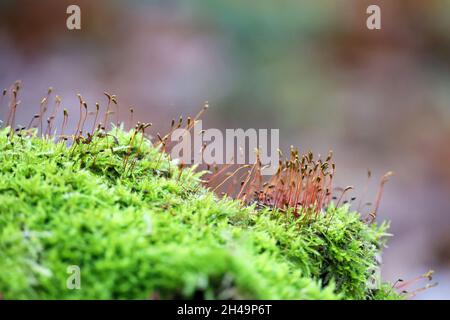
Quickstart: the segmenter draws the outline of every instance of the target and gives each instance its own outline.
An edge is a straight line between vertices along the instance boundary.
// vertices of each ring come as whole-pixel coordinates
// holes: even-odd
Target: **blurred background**
[[[370,182],[367,201],[374,200],[380,176],[391,169],[396,174],[385,187],[378,218],[391,220],[392,238],[383,256],[383,279],[392,281],[413,278],[434,268],[438,286],[419,294],[418,299],[450,299],[450,37],[450,0],[342,1],[326,0],[239,1],[139,0],[57,0],[0,0],[0,89],[7,88],[19,78],[23,83],[17,119],[20,124],[27,124],[51,85],[62,98],[62,106],[75,114],[78,109],[77,93],[81,93],[91,107],[98,100],[103,107],[106,103],[103,91],[118,95],[121,119],[127,121],[129,107],[134,106],[136,120],[154,123],[155,131],[167,132],[171,118],[195,114],[207,99],[211,107],[203,119],[203,127],[228,128],[280,128],[280,146],[285,150],[291,145],[323,154],[333,148],[337,165],[337,179],[340,186],[354,185],[358,197],[366,184],[368,168],[375,178]],[[366,28],[366,8],[371,4],[380,5],[382,12],[382,31],[371,31]],[[74,3],[81,7],[82,30],[70,31],[66,28],[66,7]],[[6,102],[2,101],[0,119],[6,119]]]

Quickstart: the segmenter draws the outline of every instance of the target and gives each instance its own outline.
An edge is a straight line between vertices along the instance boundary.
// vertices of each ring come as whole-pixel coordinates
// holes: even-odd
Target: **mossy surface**
[[[362,223],[357,213],[349,212],[347,207],[331,208],[311,223],[302,222],[287,213],[245,207],[232,199],[221,199],[201,186],[199,173],[192,169],[181,170],[146,139],[139,137],[130,145],[132,133],[114,128],[107,137],[94,139],[90,144],[81,144],[70,147],[32,134],[7,138],[8,128],[0,131],[0,293],[7,299],[107,299],[186,298],[231,299],[247,298],[264,299],[386,299],[400,297],[378,280],[376,256],[383,247],[387,225],[375,226]],[[81,290],[69,290],[66,285],[68,276],[67,267],[78,265],[81,271]]]

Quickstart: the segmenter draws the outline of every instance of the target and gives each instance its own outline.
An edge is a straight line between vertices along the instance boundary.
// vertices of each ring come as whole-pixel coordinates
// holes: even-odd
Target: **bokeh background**
[[[211,107],[204,119],[204,127],[229,128],[280,128],[281,147],[286,150],[290,145],[324,154],[331,148],[335,152],[338,185],[355,185],[355,195],[360,196],[366,183],[367,169],[371,169],[375,178],[369,183],[368,202],[375,196],[379,178],[387,171],[393,170],[396,174],[386,186],[378,218],[391,220],[391,231],[394,235],[383,257],[383,276],[385,280],[410,279],[434,268],[439,286],[419,294],[418,299],[450,299],[450,37],[450,0],[398,0],[394,1],[362,0],[203,1],[175,0],[145,1],[93,0],[0,0],[0,86],[6,88],[19,78],[24,83],[17,122],[27,124],[51,85],[62,98],[62,106],[76,112],[78,107],[76,94],[80,92],[89,104],[106,103],[103,90],[116,94],[124,112],[118,115],[126,121],[128,106],[134,106],[136,120],[153,122],[156,131],[166,132],[172,118],[196,113],[207,99]],[[366,7],[376,3],[382,8],[382,31],[370,31],[365,27]],[[79,4],[82,15],[82,31],[69,31],[66,27],[66,9],[69,4]],[[0,108],[0,119],[5,119],[6,107],[5,102]]]

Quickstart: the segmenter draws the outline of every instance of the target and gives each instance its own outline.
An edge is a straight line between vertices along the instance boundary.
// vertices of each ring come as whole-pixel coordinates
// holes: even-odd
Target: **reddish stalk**
[[[375,206],[374,210],[370,213],[368,215],[364,220],[368,222],[369,223],[373,222],[376,218],[381,200],[384,187],[385,184],[394,173],[392,171],[388,171],[382,178],[381,177],[379,189],[377,193],[375,202]]]
[[[99,112],[100,107],[99,103],[94,104],[96,105],[96,110],[94,119],[93,124],[93,126],[91,130],[91,135],[93,136],[95,134],[95,130],[97,125],[97,123]]]

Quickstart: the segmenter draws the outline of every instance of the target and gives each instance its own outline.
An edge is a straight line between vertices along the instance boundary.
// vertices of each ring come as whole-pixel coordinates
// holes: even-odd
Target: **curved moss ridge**
[[[383,245],[387,224],[367,226],[361,222],[358,213],[348,212],[346,207],[334,208],[314,222],[304,225],[277,212],[263,211],[257,212],[251,207],[242,208],[236,201],[218,198],[200,186],[200,174],[188,168],[181,171],[145,139],[140,153],[138,149],[141,139],[135,139],[128,162],[138,159],[132,169],[124,169],[124,159],[129,152],[131,132],[113,129],[107,138],[97,138],[90,144],[80,144],[73,148],[34,136],[7,138],[8,128],[0,131],[0,293],[7,299],[38,299],[121,298],[135,299],[156,298],[192,298],[225,299],[245,298],[268,299],[335,299],[398,298],[388,285],[378,283],[376,255]],[[68,265],[78,265],[81,269],[81,290],[69,290],[66,286]]]

